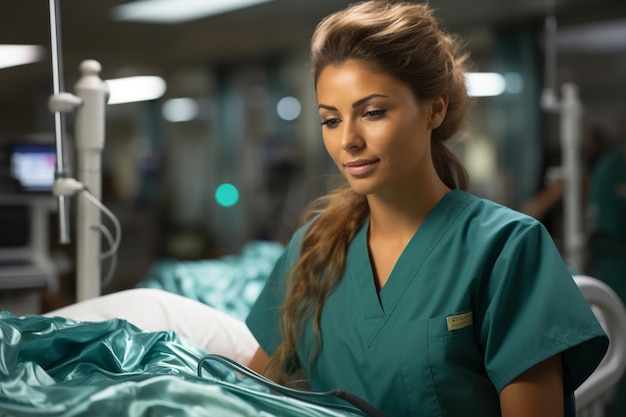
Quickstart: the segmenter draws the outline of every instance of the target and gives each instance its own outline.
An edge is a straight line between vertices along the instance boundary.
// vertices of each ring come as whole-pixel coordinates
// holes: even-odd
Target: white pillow
[[[44,314],[49,317],[60,316],[79,321],[102,321],[114,318],[125,319],[143,330],[152,331],[173,330],[182,336],[203,347],[210,352],[226,356],[247,365],[258,347],[257,342],[243,321],[198,301],[158,289],[137,288],[118,292],[79,302]]]

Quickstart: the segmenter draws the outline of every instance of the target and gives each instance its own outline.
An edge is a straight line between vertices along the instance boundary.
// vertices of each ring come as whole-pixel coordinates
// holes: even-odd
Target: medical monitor
[[[50,144],[14,144],[10,150],[10,165],[11,175],[17,186],[17,191],[22,192],[51,192],[55,177],[56,161],[56,149],[54,145]]]

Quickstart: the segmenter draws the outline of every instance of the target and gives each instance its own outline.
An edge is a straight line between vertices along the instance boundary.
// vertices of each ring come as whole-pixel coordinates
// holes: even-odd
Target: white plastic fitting
[[[73,111],[77,107],[81,105],[83,101],[80,97],[67,92],[63,92],[50,96],[48,103],[49,108],[53,113],[58,112],[63,113],[67,113]]]
[[[54,196],[72,196],[76,194],[76,193],[85,189],[85,185],[78,181],[73,178],[68,177],[66,178],[58,178],[54,181],[52,192]]]

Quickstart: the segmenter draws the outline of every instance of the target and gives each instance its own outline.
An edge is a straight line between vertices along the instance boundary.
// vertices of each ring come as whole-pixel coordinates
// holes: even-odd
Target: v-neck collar
[[[454,223],[456,218],[471,201],[470,195],[460,190],[452,190],[445,195],[431,211],[404,249],[393,268],[388,280],[381,290],[377,290],[367,244],[367,233],[369,226],[369,217],[364,223],[350,244],[345,278],[352,281],[352,287],[358,289],[357,299],[363,318],[365,337],[368,344],[373,340],[390,316],[410,285],[417,277],[422,264]]]

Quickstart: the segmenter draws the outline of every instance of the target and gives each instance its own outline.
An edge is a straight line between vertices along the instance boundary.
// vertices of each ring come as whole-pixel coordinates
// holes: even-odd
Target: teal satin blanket
[[[227,255],[219,258],[194,261],[184,261],[168,259],[164,259],[157,262],[150,268],[146,278],[136,285],[140,288],[155,288],[178,294],[201,302],[244,321],[250,309],[260,293],[274,265],[284,250],[283,245],[277,242],[265,241],[251,241],[244,246],[240,254]]]
[[[145,332],[123,320],[113,320],[101,322],[77,322],[59,317],[51,318],[34,315],[18,317],[8,312],[0,312],[0,416],[90,416],[141,417],[168,416],[203,417],[256,416],[260,417],[281,416],[353,416],[348,412],[323,408],[297,400],[271,394],[262,386],[239,376],[219,363],[204,367],[202,376],[198,376],[198,362],[207,352],[172,332]]]

